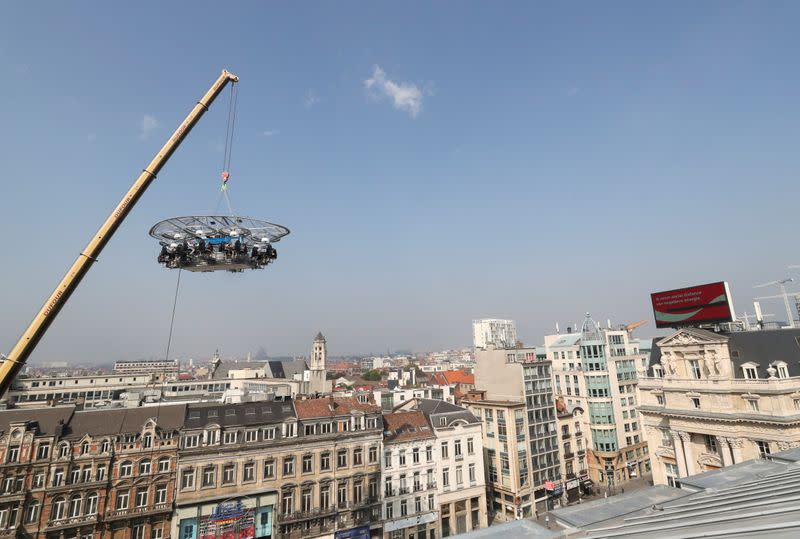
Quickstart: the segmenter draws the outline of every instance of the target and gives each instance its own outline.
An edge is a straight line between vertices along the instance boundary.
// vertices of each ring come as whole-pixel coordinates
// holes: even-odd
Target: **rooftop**
[[[356,397],[338,397],[334,398],[314,398],[295,401],[295,407],[298,419],[305,419],[347,416],[353,412],[374,413],[381,413],[381,408],[373,403],[360,403]]]
[[[257,424],[280,423],[287,419],[296,417],[295,411],[290,400],[284,401],[266,401],[235,404],[225,404],[213,403],[188,405],[187,416],[184,427],[188,429],[197,428],[202,428],[209,424],[216,424],[222,426],[244,426]]]
[[[384,429],[384,441],[387,443],[401,442],[418,439],[426,439],[434,437],[433,433],[424,414],[419,411],[383,413]]]

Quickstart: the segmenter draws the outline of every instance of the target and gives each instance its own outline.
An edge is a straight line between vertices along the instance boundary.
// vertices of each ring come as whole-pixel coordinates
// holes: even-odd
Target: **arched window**
[[[98,505],[98,494],[93,492],[88,495],[86,499],[85,512],[86,515],[93,515],[97,513]]]
[[[52,506],[51,515],[51,520],[55,521],[65,518],[66,512],[66,500],[62,497],[57,497],[53,502]]]
[[[128,461],[124,461],[126,462],[121,463],[119,469],[119,477],[128,477],[132,475],[132,462]]]
[[[81,515],[81,497],[78,495],[74,495],[70,498],[69,505],[69,517],[73,518],[77,517]]]
[[[81,445],[81,455],[85,455],[89,453],[89,449],[90,447],[88,442],[86,441],[84,441]]]
[[[151,462],[149,459],[145,459],[139,462],[139,475],[143,475],[150,474],[151,472]]]
[[[170,461],[169,457],[161,457],[158,461],[158,472],[168,472],[170,467]]]
[[[69,445],[66,443],[62,443],[59,447],[59,458],[65,458],[69,456]]]

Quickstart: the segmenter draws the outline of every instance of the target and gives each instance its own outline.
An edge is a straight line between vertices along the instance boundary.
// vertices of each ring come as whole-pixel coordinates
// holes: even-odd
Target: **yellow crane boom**
[[[221,74],[139,176],[76,260],[0,366],[0,396],[5,393],[48,328],[122,222],[171,156],[228,83],[235,83],[239,80],[237,76],[224,69]]]

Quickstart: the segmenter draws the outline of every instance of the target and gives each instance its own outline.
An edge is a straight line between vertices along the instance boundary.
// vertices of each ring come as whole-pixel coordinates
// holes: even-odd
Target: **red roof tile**
[[[377,413],[381,411],[379,407],[372,402],[366,403],[361,403],[354,397],[337,397],[332,399],[324,397],[314,399],[298,400],[294,402],[298,419],[345,416],[356,410],[366,413]]]
[[[384,436],[385,441],[390,443],[418,439],[433,438],[434,434],[428,423],[424,413],[420,411],[415,411],[407,412],[400,411],[396,412],[383,414],[384,424]]]

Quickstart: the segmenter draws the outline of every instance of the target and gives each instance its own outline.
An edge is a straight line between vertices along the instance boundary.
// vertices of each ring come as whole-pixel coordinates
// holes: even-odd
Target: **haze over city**
[[[128,6],[51,4],[44,11],[7,3],[0,26],[0,69],[4,75],[0,157],[6,169],[0,218],[5,237],[0,276],[0,351],[8,351],[91,234],[224,66],[241,76],[236,137],[232,156],[230,194],[235,211],[286,225],[292,233],[277,245],[280,258],[266,270],[241,274],[183,274],[170,356],[208,357],[217,347],[230,356],[265,348],[270,355],[308,354],[316,331],[324,331],[331,355],[470,346],[472,318],[515,318],[522,341],[533,346],[559,322],[564,329],[590,311],[597,320],[624,323],[649,319],[639,335],[654,334],[648,293],[702,282],[729,281],[737,310],[749,310],[755,284],[792,275],[785,266],[800,263],[787,249],[795,235],[787,224],[796,211],[797,73],[785,68],[795,64],[797,3],[713,2],[642,6],[636,3],[519,6],[507,11],[490,4],[341,5],[317,4],[304,10],[257,4],[183,6],[146,2]],[[156,264],[158,245],[146,232],[161,218],[211,212],[218,202],[227,103],[221,98],[183,144],[118,232],[33,355],[31,360],[101,362],[164,355],[177,274]],[[782,315],[779,302],[764,309]]]

